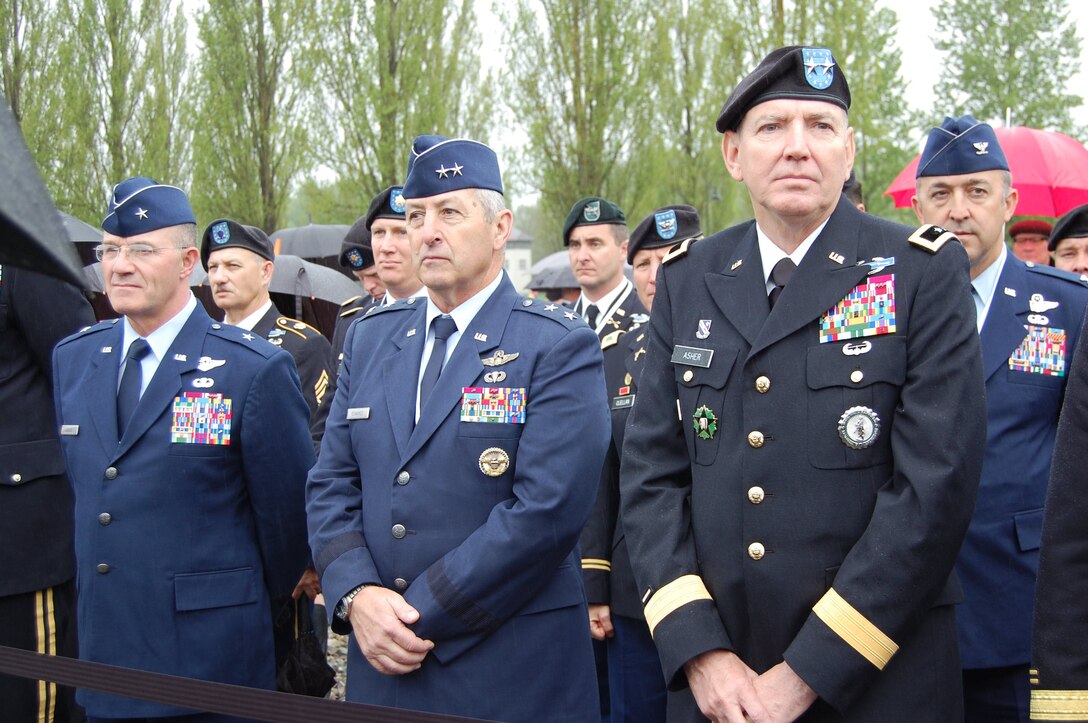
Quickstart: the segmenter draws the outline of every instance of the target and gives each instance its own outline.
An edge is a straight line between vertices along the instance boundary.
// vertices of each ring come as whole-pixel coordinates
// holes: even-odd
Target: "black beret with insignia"
[[[202,265],[207,270],[210,254],[221,249],[234,247],[247,249],[270,261],[274,261],[274,253],[272,243],[264,231],[256,227],[243,225],[229,219],[221,219],[211,223],[204,232],[200,248]]]
[[[366,217],[361,217],[352,225],[342,241],[339,257],[339,262],[341,266],[355,270],[362,270],[375,264],[371,243],[371,235]]]
[[[626,225],[626,217],[622,210],[615,204],[605,199],[598,197],[586,197],[576,202],[572,207],[565,220],[563,228],[563,241],[565,246],[569,246],[569,234],[572,229],[579,226],[600,225],[604,224],[617,225]]]
[[[701,238],[703,234],[697,209],[689,205],[673,205],[658,209],[642,220],[631,234],[628,244],[627,257],[628,263],[633,263],[635,254],[641,249],[652,249],[672,246],[691,238]]]
[[[365,217],[365,229],[369,232],[374,221],[380,218],[388,218],[400,220],[405,220],[405,206],[402,186],[390,186],[379,193],[372,200]]]
[[[1055,224],[1049,238],[1048,246],[1051,251],[1055,250],[1058,243],[1068,238],[1081,238],[1088,237],[1088,203],[1070,211],[1060,218]]]
[[[838,67],[829,49],[794,46],[775,49],[764,58],[758,66],[738,84],[723,106],[716,123],[717,132],[736,131],[748,110],[762,102],[778,99],[811,100],[829,102],[847,111],[851,102],[850,91],[842,69]]]

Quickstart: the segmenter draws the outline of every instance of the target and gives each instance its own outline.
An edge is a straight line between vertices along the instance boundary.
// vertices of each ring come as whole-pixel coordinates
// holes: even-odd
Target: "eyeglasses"
[[[132,244],[124,246],[112,244],[99,244],[94,249],[96,258],[100,261],[115,261],[123,253],[132,261],[138,262],[149,260],[159,253],[168,250],[176,250],[182,247],[173,246],[160,248],[145,244]]]

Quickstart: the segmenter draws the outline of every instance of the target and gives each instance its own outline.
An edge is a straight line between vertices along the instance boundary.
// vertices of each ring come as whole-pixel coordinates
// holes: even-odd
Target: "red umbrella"
[[[1014,187],[1020,192],[1016,214],[1058,217],[1077,206],[1088,203],[1088,149],[1081,142],[1060,133],[1017,126],[1013,127],[995,127],[994,131],[1009,163]],[[920,156],[916,156],[884,192],[892,197],[897,208],[910,207],[915,188],[915,178]]]

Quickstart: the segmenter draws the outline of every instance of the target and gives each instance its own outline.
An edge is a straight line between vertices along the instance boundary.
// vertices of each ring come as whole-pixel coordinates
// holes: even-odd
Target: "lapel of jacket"
[[[859,264],[858,245],[862,215],[851,206],[842,201],[809,250],[768,316],[750,350],[749,358],[818,318],[834,306],[866,277],[871,267]],[[836,261],[832,256],[843,261]]]
[[[181,375],[197,368],[204,345],[204,340],[212,321],[201,304],[197,303],[189,318],[173,341],[140,399],[122,438],[118,444],[115,459],[126,453],[150,428],[163,413],[172,410],[173,400],[181,391]],[[176,356],[184,356],[184,361],[178,360]]]
[[[89,408],[94,411],[95,422],[94,426],[104,451],[109,456],[117,449],[118,436],[117,421],[117,395],[120,360],[123,354],[123,322],[118,320],[111,330],[101,335],[102,345],[94,350],[86,376],[84,389],[87,391]]]
[[[268,333],[274,329],[276,325],[276,320],[279,316],[278,310],[273,304],[267,311],[256,323],[250,332],[260,337],[267,339]]]
[[[421,358],[427,334],[426,323],[427,298],[421,297],[415,304],[413,313],[394,312],[405,318],[403,322],[395,326],[391,341],[395,350],[382,361],[382,376],[388,413],[399,454],[403,458],[413,431]]]
[[[487,356],[487,352],[498,347],[517,295],[505,274],[502,282],[461,335],[459,340],[426,404],[420,411],[420,417],[410,438],[407,450],[402,459],[402,464],[407,462],[437,430],[450,414],[456,412],[462,397],[462,388],[473,385],[484,370],[481,358]],[[519,349],[506,349],[507,353],[515,353]]]
[[[754,342],[769,313],[769,307],[756,235],[755,224],[752,223],[720,271],[705,273],[705,281],[710,297],[721,312],[750,344]],[[674,333],[693,334],[694,330],[674,330]]]
[[[1007,364],[1010,357],[1026,337],[1026,316],[1029,312],[1028,300],[1029,292],[1026,267],[1024,263],[1009,253],[997,283],[980,336],[984,367],[984,377],[987,381],[994,373]],[[1017,293],[1015,297],[1008,295],[1004,289],[1012,289]]]

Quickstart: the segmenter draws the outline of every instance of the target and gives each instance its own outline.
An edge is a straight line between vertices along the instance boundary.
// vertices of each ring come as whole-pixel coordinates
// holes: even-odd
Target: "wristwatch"
[[[337,606],[335,613],[336,617],[344,621],[348,621],[351,604],[353,600],[360,591],[369,585],[364,583],[359,585],[351,590],[343,596]]]

